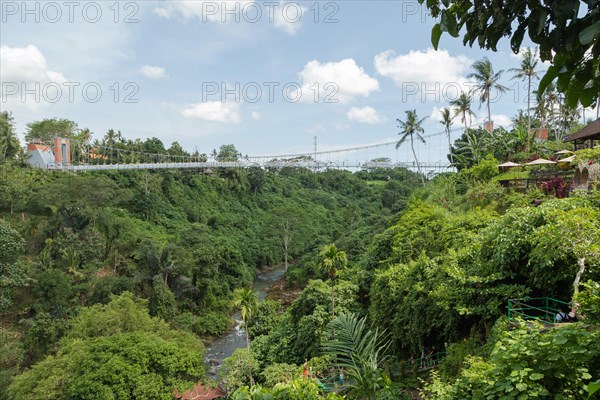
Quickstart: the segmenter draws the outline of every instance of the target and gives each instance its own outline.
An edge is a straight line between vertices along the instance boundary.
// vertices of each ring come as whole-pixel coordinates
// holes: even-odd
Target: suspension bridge
[[[33,167],[56,171],[73,171],[140,170],[179,169],[258,168],[268,169],[303,168],[316,170],[333,169],[364,170],[382,168],[386,169],[405,168],[416,171],[420,168],[424,174],[432,175],[452,169],[447,159],[448,147],[448,137],[445,131],[424,135],[426,143],[414,142],[414,155],[409,141],[405,141],[400,147],[396,148],[397,140],[328,150],[316,151],[302,153],[250,156],[235,155],[234,160],[223,160],[217,155],[198,154],[176,155],[161,153],[149,153],[117,144],[111,145],[81,143],[66,139],[54,138],[53,147],[35,142],[28,144],[29,162]],[[455,128],[451,133],[461,131]]]

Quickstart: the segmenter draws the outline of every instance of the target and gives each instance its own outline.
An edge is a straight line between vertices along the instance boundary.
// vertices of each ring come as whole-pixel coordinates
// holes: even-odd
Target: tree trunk
[[[284,258],[285,272],[289,271],[288,270],[288,252],[289,238],[286,233],[286,235],[284,237]]]
[[[332,310],[332,319],[335,319],[335,310],[334,293],[334,281],[332,280],[331,292]]]
[[[491,116],[490,99],[490,95],[488,91],[487,101],[488,117],[488,123],[491,123]]]
[[[420,165],[415,152],[414,150],[413,139],[412,134],[411,137],[411,147],[418,171],[421,177],[422,183],[425,184],[425,180],[420,168]]]
[[[531,126],[530,109],[530,105],[531,85],[531,75],[528,75],[528,106],[527,110],[528,116],[528,138],[531,133]]]
[[[451,129],[447,128],[447,133],[449,149],[450,160],[452,165],[454,164],[452,152],[452,148],[450,134],[450,130]]]
[[[247,350],[249,357],[250,355],[250,346],[248,328],[248,324],[245,320],[244,325],[244,327],[247,346]],[[250,363],[249,368],[249,373],[250,385],[254,387],[254,383],[252,373],[252,366]]]
[[[578,258],[577,262],[579,267],[579,269],[576,275],[575,279],[573,283],[574,292],[574,296],[578,294],[579,292],[579,286],[581,277],[585,270],[585,258]]]

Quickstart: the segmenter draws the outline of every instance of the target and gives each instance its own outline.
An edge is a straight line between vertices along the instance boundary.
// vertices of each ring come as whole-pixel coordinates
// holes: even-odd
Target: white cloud
[[[144,76],[150,79],[160,79],[166,77],[166,71],[164,68],[156,66],[145,65],[140,68],[139,72]]]
[[[502,127],[507,128],[513,125],[513,123],[510,117],[504,114],[492,114],[491,117],[494,124],[494,128]],[[487,120],[487,114],[478,118],[474,119],[473,126],[483,125]],[[456,118],[460,119],[460,116]]]
[[[19,110],[35,111],[43,106],[47,106],[63,98],[68,89],[63,84],[68,81],[63,74],[49,69],[46,58],[36,46],[30,45],[24,47],[18,47],[0,46],[0,81],[2,85],[0,89],[0,97],[4,107],[10,108],[14,111]]]
[[[38,82],[42,85],[51,82],[60,83],[67,82],[62,73],[51,71],[48,67],[46,59],[42,53],[36,46],[29,45],[26,47],[16,47],[0,46],[0,78],[1,82],[30,83]]]
[[[251,114],[251,118],[254,120],[260,120],[261,118],[261,117],[260,113],[256,111],[252,111]]]
[[[191,104],[182,110],[181,114],[186,118],[200,119],[208,121],[224,123],[231,123],[236,124],[241,122],[240,108],[238,103],[228,103],[216,101],[210,101],[210,102]]]
[[[303,101],[313,101],[317,90],[319,99],[326,102],[338,103],[348,103],[358,96],[368,96],[371,92],[379,90],[379,83],[376,79],[371,77],[351,58],[342,60],[338,62],[321,63],[317,60],[313,60],[307,63],[304,68],[299,74],[302,81],[301,93]]]
[[[298,32],[301,27],[301,19],[306,13],[308,9],[302,6],[297,2],[286,2],[280,1],[278,6],[273,8],[273,22],[276,28],[280,29],[292,35]]]
[[[374,64],[378,73],[393,80],[396,85],[400,87],[408,83],[414,83],[420,85],[426,85],[427,89],[433,90],[438,83],[441,89],[450,84],[458,84],[462,87],[466,80],[464,76],[472,64],[472,60],[463,55],[456,56],[452,56],[445,50],[435,50],[431,48],[425,51],[411,51],[407,54],[401,55],[397,55],[393,50],[388,50],[378,54],[374,58]]]
[[[287,2],[282,1],[276,2],[258,2],[254,0],[226,0],[222,1],[206,0],[170,0],[162,2],[153,10],[155,14],[168,19],[179,18],[185,20],[195,18],[203,22],[231,23],[229,22],[252,23],[263,21],[271,23],[276,28],[293,35],[301,28],[301,20],[308,10],[295,1]]]
[[[347,116],[349,120],[356,121],[361,123],[374,124],[378,124],[383,122],[386,120],[385,117],[380,116],[374,108],[367,106],[361,108],[357,107],[353,107],[347,112]]]
[[[442,108],[440,107],[433,107],[430,115],[429,118],[437,122],[441,122],[442,120],[441,112]],[[451,116],[453,116],[453,110],[451,113]]]

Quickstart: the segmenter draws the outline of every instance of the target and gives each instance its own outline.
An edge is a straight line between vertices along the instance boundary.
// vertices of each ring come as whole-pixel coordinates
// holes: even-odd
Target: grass
[[[501,180],[520,179],[524,179],[528,178],[532,175],[531,174],[529,170],[524,170],[524,171],[516,169],[517,168],[511,168],[509,171],[501,173],[492,179],[497,180],[495,181]]]

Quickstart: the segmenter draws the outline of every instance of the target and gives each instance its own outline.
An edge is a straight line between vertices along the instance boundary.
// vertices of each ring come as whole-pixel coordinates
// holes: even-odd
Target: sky
[[[459,89],[473,85],[467,77],[472,63],[487,55],[496,71],[519,67],[520,57],[511,52],[505,39],[496,53],[462,46],[462,40],[443,35],[438,51],[432,49],[430,33],[435,21],[417,1],[194,1],[86,1],[29,2],[0,0],[0,110],[12,111],[21,138],[29,122],[46,118],[68,118],[91,130],[98,139],[109,129],[119,130],[128,138],[158,137],[167,147],[175,140],[186,149],[206,152],[232,142],[242,154],[256,155],[309,152],[313,149],[313,136],[317,136],[319,151],[394,140],[398,138],[397,118],[404,119],[406,110],[416,110],[420,117],[427,117],[423,124],[426,135],[440,132],[439,111],[459,94]],[[510,118],[527,105],[526,83],[511,78],[515,73],[505,70],[502,80],[509,92],[493,95],[492,117],[496,125],[510,126]],[[483,121],[487,112],[475,101],[475,126]],[[453,126],[463,126],[458,116]]]

